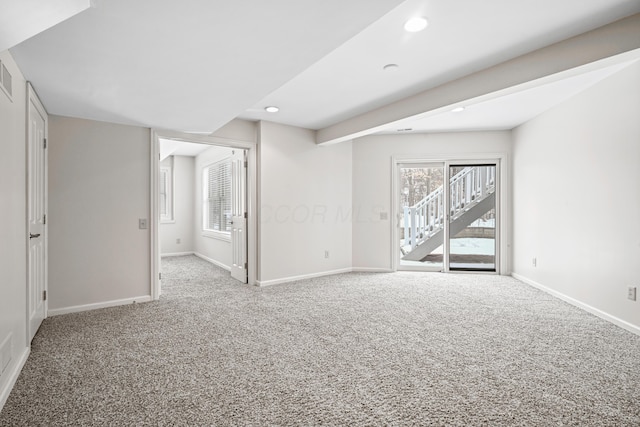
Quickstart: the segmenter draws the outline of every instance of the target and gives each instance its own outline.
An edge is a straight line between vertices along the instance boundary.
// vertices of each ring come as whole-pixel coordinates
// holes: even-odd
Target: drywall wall
[[[138,219],[149,219],[149,185],[150,129],[51,115],[49,126],[49,308],[53,313],[71,309],[96,308],[91,305],[136,299],[150,295],[150,258],[149,229],[139,229]]]
[[[0,52],[0,59],[12,75],[13,87],[12,100],[0,89],[0,143],[2,150],[0,157],[0,232],[0,321],[0,410],[4,403],[28,353],[26,313],[26,287],[27,241],[26,218],[26,124],[26,81],[8,51]]]
[[[203,233],[203,214],[202,210],[203,194],[203,172],[204,168],[218,161],[235,156],[241,156],[242,150],[216,146],[212,147],[196,156],[195,160],[194,173],[192,177],[193,186],[195,190],[194,205],[194,225],[193,230],[195,253],[213,262],[217,265],[229,270],[232,263],[232,256],[230,236],[213,237]]]
[[[598,83],[580,94],[514,130],[513,233],[514,274],[520,276],[640,328],[640,302],[627,300],[627,286],[640,286],[640,123],[640,63],[637,63]]]
[[[239,141],[255,143],[257,136],[256,137],[257,127],[256,122],[240,119],[233,119],[211,135],[218,138],[227,139],[231,143]]]
[[[160,250],[162,255],[190,252],[194,252],[194,179],[195,161],[194,157],[184,156],[171,156],[173,160],[173,220],[169,222],[161,222],[159,231],[160,233]],[[168,158],[161,163],[162,166],[170,164],[171,160]]]
[[[353,265],[354,269],[373,270],[393,270],[391,234],[392,219],[391,196],[392,160],[393,156],[407,156],[424,159],[454,159],[458,157],[474,155],[482,157],[486,154],[509,154],[511,136],[508,130],[498,132],[475,132],[428,134],[388,135],[369,136],[353,141]],[[387,219],[381,219],[381,214],[387,213]],[[508,207],[508,202],[503,205]]]
[[[267,122],[259,122],[259,160],[260,164],[259,181],[259,204],[261,208],[259,228],[259,280],[261,284],[277,283],[293,277],[314,275],[351,268],[351,247],[352,153],[351,142],[323,147],[316,145],[314,131]],[[325,258],[325,251],[329,251],[329,257]]]

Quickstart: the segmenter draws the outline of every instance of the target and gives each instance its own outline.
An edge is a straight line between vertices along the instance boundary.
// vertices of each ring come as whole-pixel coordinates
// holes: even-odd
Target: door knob
[[[31,239],[40,237],[40,233],[36,234],[34,234],[30,233],[29,238]]]

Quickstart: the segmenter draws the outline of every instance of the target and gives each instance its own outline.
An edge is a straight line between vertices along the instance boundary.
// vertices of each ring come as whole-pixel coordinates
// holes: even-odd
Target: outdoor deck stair
[[[495,168],[477,166],[465,168],[450,179],[451,217],[450,234],[454,236],[491,210],[495,205]],[[442,185],[413,206],[404,208],[404,237],[405,245],[411,248],[403,255],[402,260],[422,261],[435,249],[444,243],[444,225],[446,218],[444,207],[444,193]]]

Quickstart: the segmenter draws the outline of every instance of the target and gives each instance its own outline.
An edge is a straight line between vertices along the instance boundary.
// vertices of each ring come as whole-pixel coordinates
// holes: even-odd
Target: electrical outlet
[[[328,259],[329,257],[329,251],[327,250],[325,250],[325,258]]]
[[[176,239],[176,244],[180,244],[181,243],[181,239],[179,238]]]
[[[533,267],[537,267],[537,258],[535,257],[533,258],[532,259],[532,265]]]
[[[632,286],[628,287],[628,299],[634,301],[636,301],[636,297],[637,289],[636,287],[630,287]]]
[[[145,218],[140,218],[139,221],[139,229],[147,229],[148,227],[147,219]]]

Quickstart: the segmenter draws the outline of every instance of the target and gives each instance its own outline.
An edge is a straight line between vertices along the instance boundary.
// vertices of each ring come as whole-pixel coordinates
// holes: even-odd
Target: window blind
[[[206,195],[205,206],[205,222],[204,226],[206,230],[210,230],[222,232],[231,232],[231,165],[229,161],[223,161],[214,164],[208,167],[205,176]]]

